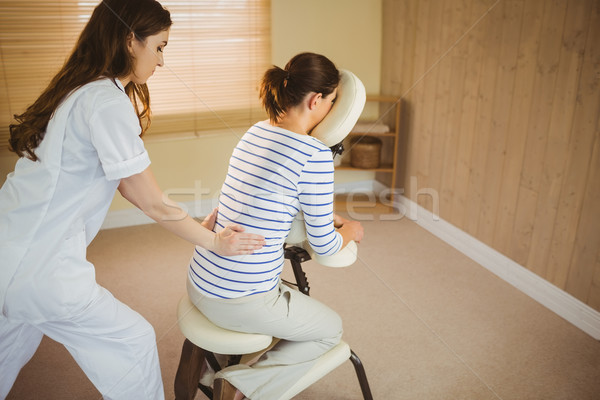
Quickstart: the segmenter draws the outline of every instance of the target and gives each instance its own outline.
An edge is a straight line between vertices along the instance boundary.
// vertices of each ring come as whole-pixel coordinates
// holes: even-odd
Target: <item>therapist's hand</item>
[[[255,234],[243,233],[244,229],[242,226],[233,224],[227,226],[215,235],[214,246],[211,250],[217,254],[225,256],[234,255],[251,254],[255,251],[263,247],[265,243],[264,237]]]
[[[209,249],[216,253],[224,256],[235,255],[250,254],[264,246],[265,242],[263,237],[255,234],[243,234],[244,228],[238,225],[230,225],[223,230],[216,234],[213,243],[213,249]],[[200,223],[207,229],[213,231],[218,213],[218,208],[216,208]]]

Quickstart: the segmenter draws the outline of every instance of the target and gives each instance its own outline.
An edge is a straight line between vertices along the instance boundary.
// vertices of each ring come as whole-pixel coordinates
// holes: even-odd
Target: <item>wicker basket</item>
[[[380,158],[382,143],[380,139],[372,136],[365,136],[352,142],[351,153],[351,167],[367,169],[378,168],[380,164]]]

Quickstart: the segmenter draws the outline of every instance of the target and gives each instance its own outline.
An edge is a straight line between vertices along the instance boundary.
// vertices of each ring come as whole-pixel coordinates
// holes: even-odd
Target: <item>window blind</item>
[[[151,97],[152,123],[147,135],[177,134],[198,135],[211,131],[247,126],[265,117],[258,99],[258,90],[262,74],[270,65],[270,0],[206,0],[172,1],[165,0],[160,3],[170,11],[173,24],[164,56],[166,65],[158,69],[148,82]],[[22,113],[36,99],[65,61],[98,1],[0,0],[0,61],[2,68],[0,79],[0,151],[7,151],[8,125],[14,120],[12,115]]]

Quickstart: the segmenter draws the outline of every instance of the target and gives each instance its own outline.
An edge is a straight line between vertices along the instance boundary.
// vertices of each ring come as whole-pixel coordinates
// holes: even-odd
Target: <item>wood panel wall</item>
[[[441,217],[599,311],[600,303],[600,0],[383,0],[382,94],[403,96],[404,102],[398,187],[405,188],[405,195],[411,198],[409,179],[416,176],[418,189],[431,188],[439,194],[439,213]],[[419,204],[433,212],[433,196],[417,196]]]

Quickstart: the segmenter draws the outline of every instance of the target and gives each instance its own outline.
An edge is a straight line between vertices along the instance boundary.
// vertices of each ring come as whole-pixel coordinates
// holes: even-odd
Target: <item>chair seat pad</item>
[[[178,306],[178,324],[181,331],[185,337],[197,346],[203,349],[213,352],[221,354],[237,355],[251,353],[267,348],[272,342],[272,336],[260,334],[252,334],[237,332],[221,328],[209,321],[193,304],[186,294],[180,300]]]

